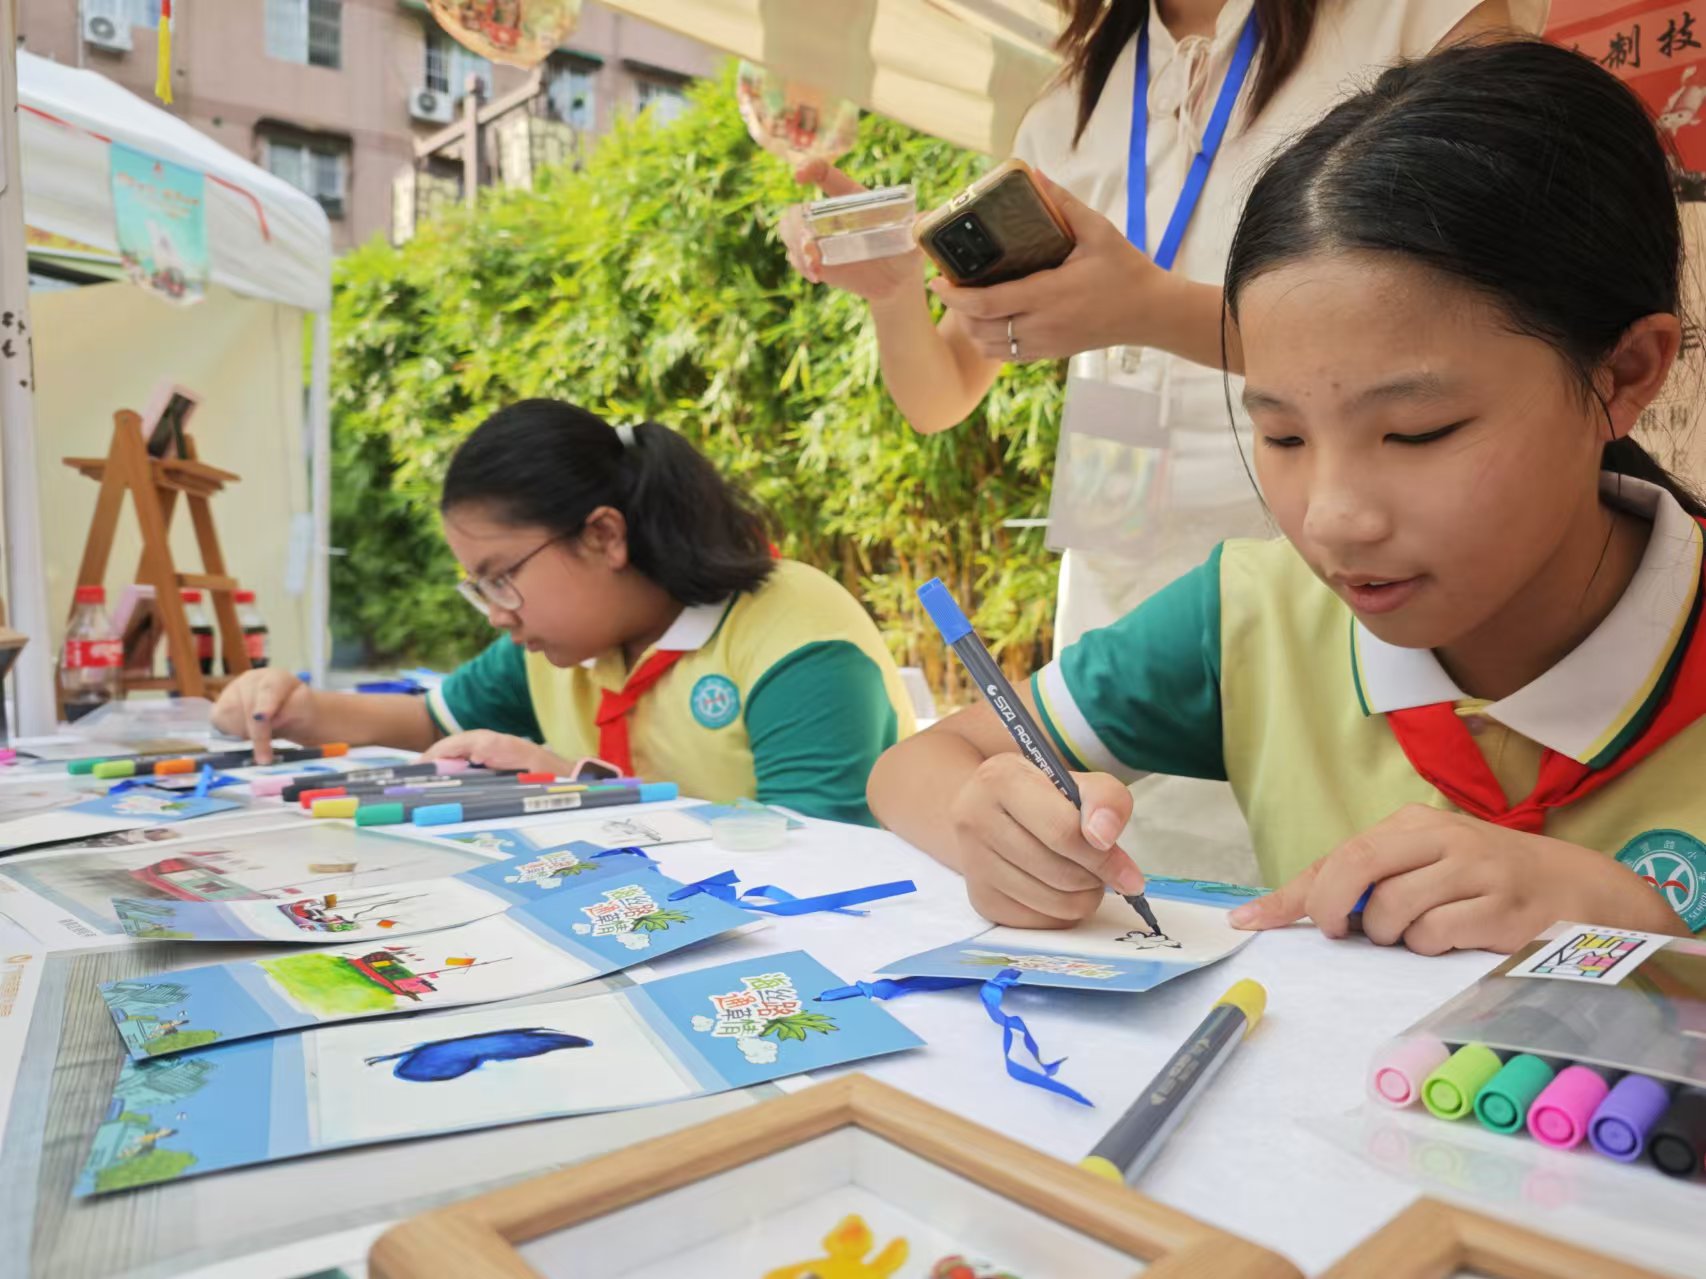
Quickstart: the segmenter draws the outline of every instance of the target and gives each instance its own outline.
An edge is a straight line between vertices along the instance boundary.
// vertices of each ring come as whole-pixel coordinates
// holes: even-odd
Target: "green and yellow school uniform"
[[[685,794],[723,803],[748,796],[820,817],[873,825],[864,795],[867,778],[879,754],[915,728],[910,700],[874,623],[848,592],[816,568],[781,560],[761,588],[718,604],[685,608],[666,634],[634,664],[638,672],[655,652],[686,654],[639,697],[627,720],[634,771],[644,779],[676,782]],[[620,692],[631,673],[619,649],[577,667],[564,670],[502,638],[451,675],[428,699],[437,728],[446,733],[482,728],[529,738],[567,759],[599,754],[598,709],[608,693]]]
[[[1706,927],[1706,715],[1652,746],[1654,724],[1677,721],[1679,706],[1700,706],[1706,642],[1700,628],[1703,529],[1666,492],[1638,481],[1606,477],[1606,492],[1654,525],[1642,562],[1623,597],[1597,629],[1554,667],[1515,693],[1491,703],[1465,697],[1430,650],[1402,649],[1376,639],[1286,542],[1227,541],[1201,566],[1110,627],[1090,633],[1033,678],[1033,691],[1048,729],[1076,768],[1104,770],[1128,780],[1149,771],[1228,780],[1246,817],[1264,881],[1276,886],[1406,804],[1456,808],[1413,764],[1392,725],[1421,708],[1454,707],[1509,805],[1516,806],[1535,789],[1544,765],[1606,771],[1640,738],[1651,751],[1621,774],[1534,819],[1551,836],[1612,854],[1658,886],[1693,931]]]

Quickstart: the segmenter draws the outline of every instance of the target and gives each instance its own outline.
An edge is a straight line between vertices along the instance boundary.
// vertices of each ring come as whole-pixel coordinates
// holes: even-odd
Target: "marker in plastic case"
[[[1432,1072],[1424,1082],[1421,1093],[1424,1106],[1437,1118],[1454,1121],[1467,1117],[1472,1112],[1475,1098],[1484,1086],[1499,1072],[1503,1063],[1498,1053],[1481,1043],[1468,1043],[1457,1049],[1448,1060]]]
[[[1667,1174],[1679,1178],[1690,1177],[1701,1171],[1706,1161],[1706,1088],[1692,1086],[1679,1089],[1665,1112],[1649,1132],[1647,1140],[1649,1156],[1654,1165]]]
[[[1423,1083],[1448,1060],[1452,1051],[1439,1039],[1423,1034],[1414,1034],[1394,1040],[1376,1057],[1369,1074],[1368,1087],[1370,1096],[1384,1104],[1397,1108],[1406,1108],[1420,1100]]]
[[[1527,1126],[1530,1134],[1543,1144],[1560,1149],[1570,1149],[1587,1138],[1589,1123],[1622,1072],[1584,1064],[1566,1066],[1535,1100],[1528,1113]]]
[[[1588,1134],[1591,1145],[1601,1154],[1622,1162],[1632,1162],[1639,1157],[1646,1145],[1649,1133],[1669,1109],[1675,1091],[1672,1086],[1644,1076],[1631,1074],[1618,1081],[1611,1089],[1590,1120]]]

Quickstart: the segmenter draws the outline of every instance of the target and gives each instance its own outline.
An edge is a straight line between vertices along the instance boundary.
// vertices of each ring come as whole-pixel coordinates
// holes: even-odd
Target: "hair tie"
[[[629,424],[622,424],[614,428],[624,449],[632,450],[637,443],[634,425]]]

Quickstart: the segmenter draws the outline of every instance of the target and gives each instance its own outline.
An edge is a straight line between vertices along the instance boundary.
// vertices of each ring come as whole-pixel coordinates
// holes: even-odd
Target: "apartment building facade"
[[[414,165],[414,142],[455,120],[468,78],[477,77],[488,100],[524,86],[530,73],[475,57],[440,30],[422,0],[174,0],[173,111],[197,129],[316,197],[330,216],[336,245],[341,251],[392,228],[395,179]],[[667,114],[679,109],[685,84],[715,68],[716,50],[588,1],[576,29],[543,68],[541,98],[532,106],[542,117],[587,139],[608,129],[618,113],[650,109]],[[156,72],[159,0],[19,0],[19,26],[23,47],[39,55],[96,70],[142,96],[152,96]]]

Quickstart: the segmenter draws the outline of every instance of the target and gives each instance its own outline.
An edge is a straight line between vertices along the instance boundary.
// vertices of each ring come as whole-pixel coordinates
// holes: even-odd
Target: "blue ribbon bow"
[[[737,894],[738,873],[729,870],[686,885],[670,894],[669,900],[674,901],[702,893],[745,909],[780,917],[798,916],[822,912],[861,916],[869,912],[850,909],[852,905],[917,891],[912,880],[895,881],[805,898],[799,898],[773,885],[760,885]]]

